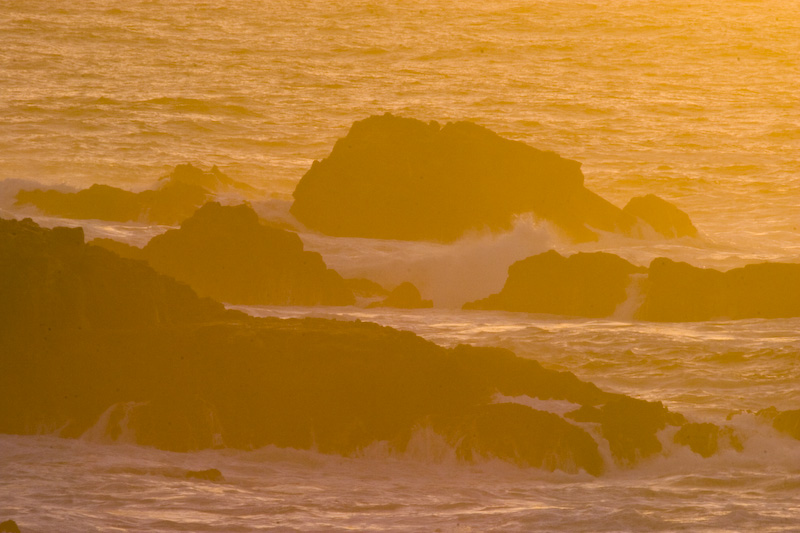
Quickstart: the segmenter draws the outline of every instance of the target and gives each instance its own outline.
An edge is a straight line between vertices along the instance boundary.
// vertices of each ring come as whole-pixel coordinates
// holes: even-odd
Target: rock
[[[224,481],[224,477],[221,472],[217,469],[210,469],[198,471],[187,471],[185,475],[185,479],[197,479],[209,481],[218,482]]]
[[[181,183],[168,182],[158,189],[144,191],[137,193],[105,185],[96,184],[75,193],[66,193],[54,190],[45,190],[20,191],[17,195],[17,205],[32,204],[45,214],[67,218],[80,219],[94,219],[123,222],[146,220],[158,224],[175,224],[186,218],[205,202],[209,195],[208,191],[198,186]]]
[[[713,456],[722,445],[733,448],[740,452],[743,450],[743,446],[731,427],[726,426],[722,428],[714,424],[708,423],[691,423],[683,426],[674,436],[674,442],[688,447],[694,452],[705,458]]]
[[[235,189],[248,192],[254,192],[255,190],[252,186],[232,179],[223,173],[214,165],[209,172],[193,166],[191,163],[177,165],[171,173],[161,178],[161,180],[166,180],[170,183],[179,183],[195,187],[199,187],[209,191],[217,192]]]
[[[559,470],[574,473],[581,469],[594,476],[600,475],[604,469],[603,460],[598,450],[598,445],[588,433],[557,415],[532,409],[526,406],[510,403],[481,406],[466,414],[439,422],[439,429],[454,447],[459,458],[472,462],[478,456],[499,458],[523,466],[540,468],[550,471]]]
[[[594,408],[585,405],[581,408],[566,415],[567,417],[579,422],[595,422],[601,425],[602,435],[609,443],[610,449],[616,461],[623,466],[629,466],[662,450],[662,446],[656,434],[668,425],[679,426],[686,424],[686,420],[682,415],[670,412],[659,402],[649,402],[619,395],[598,408]]]
[[[554,223],[576,240],[593,240],[598,237],[591,228],[607,231],[628,232],[635,223],[635,217],[619,209],[584,187],[580,163],[529,146],[521,142],[505,139],[485,128],[469,122],[448,123],[444,126],[386,114],[355,122],[346,136],[338,141],[328,157],[312,165],[295,188],[291,213],[309,228],[334,236],[453,242],[469,230],[505,230],[511,228],[515,215],[530,213]]]
[[[12,520],[8,520],[0,523],[0,533],[20,533],[20,530],[17,524]]]
[[[496,457],[522,465],[599,474],[604,468],[593,439],[583,430],[559,416],[518,405],[493,405],[495,394],[570,401],[599,416],[603,434],[616,458],[627,464],[658,449],[655,430],[682,420],[659,404],[608,393],[565,372],[552,371],[503,349],[462,346],[445,349],[415,335],[374,324],[316,319],[258,319],[224,309],[219,303],[198,298],[188,287],[155,272],[144,262],[121,258],[102,248],[75,243],[74,233],[42,229],[32,222],[0,221],[0,333],[4,349],[0,364],[0,432],[19,434],[57,432],[66,438],[92,434],[175,451],[186,451],[223,446],[250,449],[271,445],[356,456],[374,442],[387,442],[392,449],[405,450],[415,429],[432,427],[452,443],[462,458]],[[250,210],[234,207],[232,215],[249,228]]]
[[[702,321],[728,319],[763,318],[783,318],[800,316],[800,264],[778,263],[753,264],[723,272],[695,267],[685,263],[675,262],[666,258],[659,258],[652,261],[648,271],[648,281],[645,301],[636,316],[641,320],[662,321]]]
[[[383,301],[370,304],[368,308],[383,307],[389,307],[406,309],[429,308],[433,307],[433,302],[430,300],[423,300],[418,289],[411,282],[403,282],[394,289]]]
[[[669,202],[653,194],[649,194],[642,197],[635,197],[624,207],[623,211],[641,219],[662,235],[669,238],[688,236],[696,237],[698,233],[696,228],[692,223],[688,214]]]
[[[591,253],[579,253],[566,258],[552,250],[514,263],[509,269],[507,281],[501,292],[484,299],[465,304],[464,309],[487,309],[593,317],[604,317],[612,315],[617,307],[626,300],[628,287],[632,274],[646,272],[644,268],[636,266],[615,255],[601,252]]]
[[[363,278],[353,278],[344,280],[350,290],[354,293],[355,296],[364,297],[379,297],[388,295],[389,291],[379,284],[371,280]]]
[[[199,298],[187,287],[156,273],[142,262],[123,259],[103,249],[83,244],[82,228],[57,228],[50,230],[41,228],[29,219],[21,221],[0,219],[0,292],[3,296],[0,308],[0,331],[33,326],[88,328],[126,328],[178,324],[200,319],[211,320],[224,316],[226,312],[220,304]]]
[[[142,256],[157,271],[189,284],[198,294],[231,304],[256,305],[352,305],[355,301],[354,296],[340,275],[326,266],[320,254],[303,250],[303,243],[295,233],[262,225],[254,211],[247,205],[231,207],[212,202],[205,205],[181,224],[180,229],[170,230],[153,238],[143,249]]]
[[[777,430],[790,436],[800,441],[800,410],[789,410],[787,411],[779,412],[774,415],[773,423],[773,427]]]

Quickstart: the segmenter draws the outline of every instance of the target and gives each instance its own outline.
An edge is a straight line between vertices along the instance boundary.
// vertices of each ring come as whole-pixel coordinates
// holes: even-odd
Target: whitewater
[[[87,238],[108,237],[141,246],[168,226],[59,219],[13,203],[18,189],[42,187],[75,190],[99,182],[138,191],[149,187],[178,163],[212,166],[259,189],[249,201],[264,219],[293,225],[306,245],[345,277],[368,277],[390,287],[410,279],[436,307],[415,311],[348,307],[236,307],[254,316],[315,317],[373,322],[412,332],[445,347],[462,343],[507,348],[550,369],[568,370],[606,390],[660,402],[696,421],[733,426],[744,450],[726,449],[708,460],[673,442],[674,427],[659,434],[664,450],[631,468],[615,467],[608,450],[600,449],[611,469],[600,477],[525,469],[491,459],[467,465],[435,434],[419,431],[404,455],[377,442],[355,458],[273,447],[245,451],[222,449],[180,454],[106,440],[100,427],[73,441],[52,436],[0,436],[0,520],[15,519],[24,532],[151,531],[800,531],[800,442],[774,430],[754,412],[773,406],[780,410],[800,408],[800,319],[752,320],[657,324],[632,320],[638,296],[635,284],[613,318],[601,320],[487,311],[460,311],[461,304],[498,291],[512,262],[555,248],[560,254],[606,250],[642,266],[659,256],[724,270],[760,261],[800,262],[800,110],[795,89],[800,71],[800,4],[779,0],[714,2],[612,0],[540,1],[269,1],[99,0],[57,6],[46,0],[5,0],[0,17],[0,217],[31,217],[44,226],[84,226]],[[326,237],[307,230],[289,215],[292,189],[314,160],[322,160],[354,121],[385,112],[426,120],[471,120],[510,138],[580,161],[588,188],[621,207],[632,197],[653,192],[689,213],[701,236],[671,240],[602,234],[597,242],[574,244],[545,222],[522,216],[506,234],[473,233],[451,244]],[[525,398],[495,397],[559,413],[571,406]],[[186,471],[218,468],[223,480],[186,479]]]

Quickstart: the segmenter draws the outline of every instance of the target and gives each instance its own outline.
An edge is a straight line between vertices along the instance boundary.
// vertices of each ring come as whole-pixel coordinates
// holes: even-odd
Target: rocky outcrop
[[[778,263],[753,264],[723,272],[711,269],[700,268],[663,258],[653,260],[649,268],[645,301],[637,314],[638,319],[656,321],[705,321],[719,319],[780,318],[800,316],[800,264]]]
[[[627,289],[632,274],[646,272],[644,268],[636,266],[615,255],[601,252],[576,254],[569,257],[564,257],[552,250],[511,264],[506,284],[501,292],[484,299],[465,304],[464,309],[489,309],[593,317],[604,317],[612,315],[614,311],[627,297]]]
[[[101,240],[92,243],[102,246],[106,246],[124,256],[143,258],[156,270],[188,284],[199,294],[227,303],[247,305],[349,305],[356,302],[352,292],[339,274],[327,268],[320,254],[303,250],[303,243],[295,233],[262,225],[254,211],[247,204],[233,207],[211,202],[205,205],[182,223],[179,229],[170,230],[153,238],[142,250]]]
[[[411,282],[403,282],[390,292],[388,296],[382,301],[373,303],[367,306],[371,308],[382,307],[389,307],[407,309],[432,308],[434,303],[430,300],[423,300],[419,291]]]
[[[1,221],[0,226],[0,318],[0,337],[3,347],[0,369],[0,433],[58,432],[64,437],[77,437],[88,433],[108,440],[131,439],[136,443],[177,451],[224,446],[246,449],[274,445],[350,455],[379,440],[400,451],[406,448],[415,429],[429,427],[441,433],[465,460],[494,456],[523,465],[599,474],[605,467],[588,429],[554,414],[519,405],[493,405],[495,394],[569,401],[590,413],[599,413],[602,432],[617,460],[625,464],[654,450],[655,432],[665,424],[681,422],[659,404],[607,393],[567,372],[551,371],[502,349],[461,346],[447,350],[410,333],[368,323],[307,319],[255,319],[199,298],[187,287],[154,272],[145,262],[120,258],[109,251],[83,244],[81,230],[44,230],[29,221]]]
[[[689,236],[696,237],[698,233],[697,229],[693,224],[688,214],[669,202],[653,194],[632,198],[624,208],[623,211],[642,220],[652,227],[655,231],[668,238]]]
[[[29,219],[21,221],[0,219],[0,325],[0,332],[26,331],[30,328],[112,328],[155,327],[204,320],[216,320],[227,314],[221,305],[208,299],[200,299],[188,287],[155,272],[142,262],[123,259],[106,250],[84,244],[84,234],[81,228],[57,228],[45,231]]]
[[[252,187],[233,180],[214,167],[209,171],[204,171],[190,164],[179,165],[168,175],[163,178],[161,185],[157,188],[136,193],[111,186],[97,184],[74,193],[67,193],[55,190],[22,190],[17,193],[17,205],[33,205],[45,214],[74,219],[96,219],[121,222],[140,221],[171,225],[179,223],[187,218],[210,198],[212,192],[234,189],[250,191]]]
[[[448,123],[444,126],[386,114],[355,122],[346,136],[338,141],[328,157],[313,164],[297,185],[291,210],[295,217],[309,228],[329,235],[388,239],[454,241],[467,231],[484,229],[501,230],[510,228],[516,215],[530,213],[554,223],[577,241],[597,238],[591,228],[607,231],[628,232],[635,223],[635,217],[619,209],[586,188],[579,163],[516,141],[505,139],[485,128],[469,122]]]

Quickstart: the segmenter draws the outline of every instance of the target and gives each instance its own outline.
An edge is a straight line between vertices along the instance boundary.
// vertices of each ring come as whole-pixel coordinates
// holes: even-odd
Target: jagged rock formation
[[[209,171],[204,171],[189,164],[179,165],[168,175],[163,178],[164,182],[158,188],[137,193],[106,185],[97,184],[75,193],[66,193],[55,190],[45,190],[19,191],[16,202],[20,205],[30,204],[49,215],[78,219],[95,219],[124,222],[145,220],[157,224],[177,224],[187,218],[210,198],[211,192],[232,188],[249,191],[252,187],[233,180],[214,167]]]
[[[717,319],[777,318],[800,316],[800,264],[776,263],[753,264],[723,272],[695,267],[688,264],[659,257],[652,262],[648,271],[647,296],[637,315],[638,319],[656,321],[705,321]]]
[[[698,233],[697,229],[693,224],[688,214],[669,202],[653,194],[649,194],[642,197],[635,197],[624,207],[623,211],[641,219],[662,235],[669,238],[688,236],[696,237]]]
[[[509,268],[507,281],[501,292],[481,300],[465,304],[464,309],[487,309],[593,317],[609,317],[627,297],[626,291],[632,274],[645,272],[644,268],[636,266],[615,255],[601,252],[591,253],[579,253],[569,257],[564,257],[553,250],[514,263]]]
[[[434,303],[430,300],[423,300],[419,291],[411,282],[403,282],[390,292],[388,296],[383,301],[371,303],[368,307],[372,308],[381,307],[389,307],[407,309],[432,308]]]
[[[328,157],[314,164],[297,185],[291,210],[295,217],[308,227],[329,235],[388,239],[454,241],[469,230],[487,228],[498,230],[510,228],[515,215],[530,212],[555,224],[577,240],[592,240],[597,236],[590,228],[626,233],[634,224],[636,219],[585,188],[579,163],[516,141],[505,139],[485,128],[469,122],[448,123],[444,126],[386,114],[355,122],[346,136],[338,141]]]
[[[177,451],[226,446],[248,449],[269,444],[352,455],[375,441],[386,441],[395,449],[404,450],[415,428],[430,427],[446,436],[462,458],[497,457],[523,465],[600,474],[605,465],[588,430],[559,416],[518,405],[494,405],[494,394],[570,401],[599,416],[603,435],[620,463],[653,453],[655,432],[666,424],[683,424],[682,418],[659,405],[608,393],[567,373],[552,371],[503,349],[470,347],[442,348],[411,333],[367,323],[307,319],[301,320],[255,319],[199,298],[187,287],[156,273],[143,262],[121,258],[110,252],[83,244],[81,230],[45,230],[28,221],[0,221],[0,341],[3,347],[0,368],[0,433],[33,433],[59,431],[62,436],[76,437],[90,431],[112,441],[131,434],[136,443]]]
[[[303,243],[295,233],[262,225],[254,211],[247,205],[231,207],[212,202],[205,205],[182,223],[180,229],[170,230],[153,238],[142,250],[104,240],[92,242],[101,246],[106,246],[124,256],[144,259],[157,271],[189,284],[198,294],[228,303],[238,304],[291,305],[349,305],[355,302],[353,294],[339,274],[327,268],[320,254],[303,250]]]

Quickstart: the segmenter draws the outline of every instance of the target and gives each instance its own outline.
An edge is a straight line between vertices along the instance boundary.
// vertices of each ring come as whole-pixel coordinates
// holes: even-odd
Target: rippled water
[[[392,456],[377,444],[356,459],[289,450],[213,451],[183,455],[87,440],[0,436],[0,519],[15,518],[26,531],[320,531],[349,529],[387,531],[741,531],[793,531],[800,514],[800,446],[746,412],[774,405],[780,409],[799,408],[800,321],[793,319],[656,325],[631,321],[624,308],[613,320],[588,320],[509,313],[456,311],[459,304],[499,290],[511,262],[551,248],[564,252],[604,250],[643,265],[660,255],[720,269],[765,260],[800,262],[800,110],[795,89],[800,72],[800,3],[783,0],[683,1],[675,0],[409,1],[103,0],[69,3],[40,0],[4,0],[0,12],[0,216],[33,215],[42,225],[84,225],[89,237],[108,236],[140,245],[167,227],[60,220],[13,207],[13,196],[21,186],[84,187],[96,181],[136,189],[148,187],[177,163],[216,164],[227,174],[262,189],[254,205],[264,216],[285,217],[294,185],[314,159],[323,158],[354,121],[385,111],[426,120],[473,120],[505,136],[582,161],[588,187],[622,207],[631,196],[655,193],[686,209],[702,233],[701,239],[639,240],[604,234],[598,243],[575,245],[562,241],[545,226],[523,217],[507,235],[471,235],[452,245],[330,238],[302,232],[304,243],[345,275],[366,275],[390,285],[411,278],[440,307],[423,311],[304,308],[247,308],[253,314],[369,320],[414,332],[443,345],[466,343],[503,346],[614,391],[660,401],[696,420],[732,424],[744,439],[745,450],[703,460],[661,434],[666,451],[631,470],[613,470],[600,479],[519,469],[499,462],[460,465],[435,437],[421,433],[407,456]],[[220,468],[225,482],[186,481],[186,469]]]

